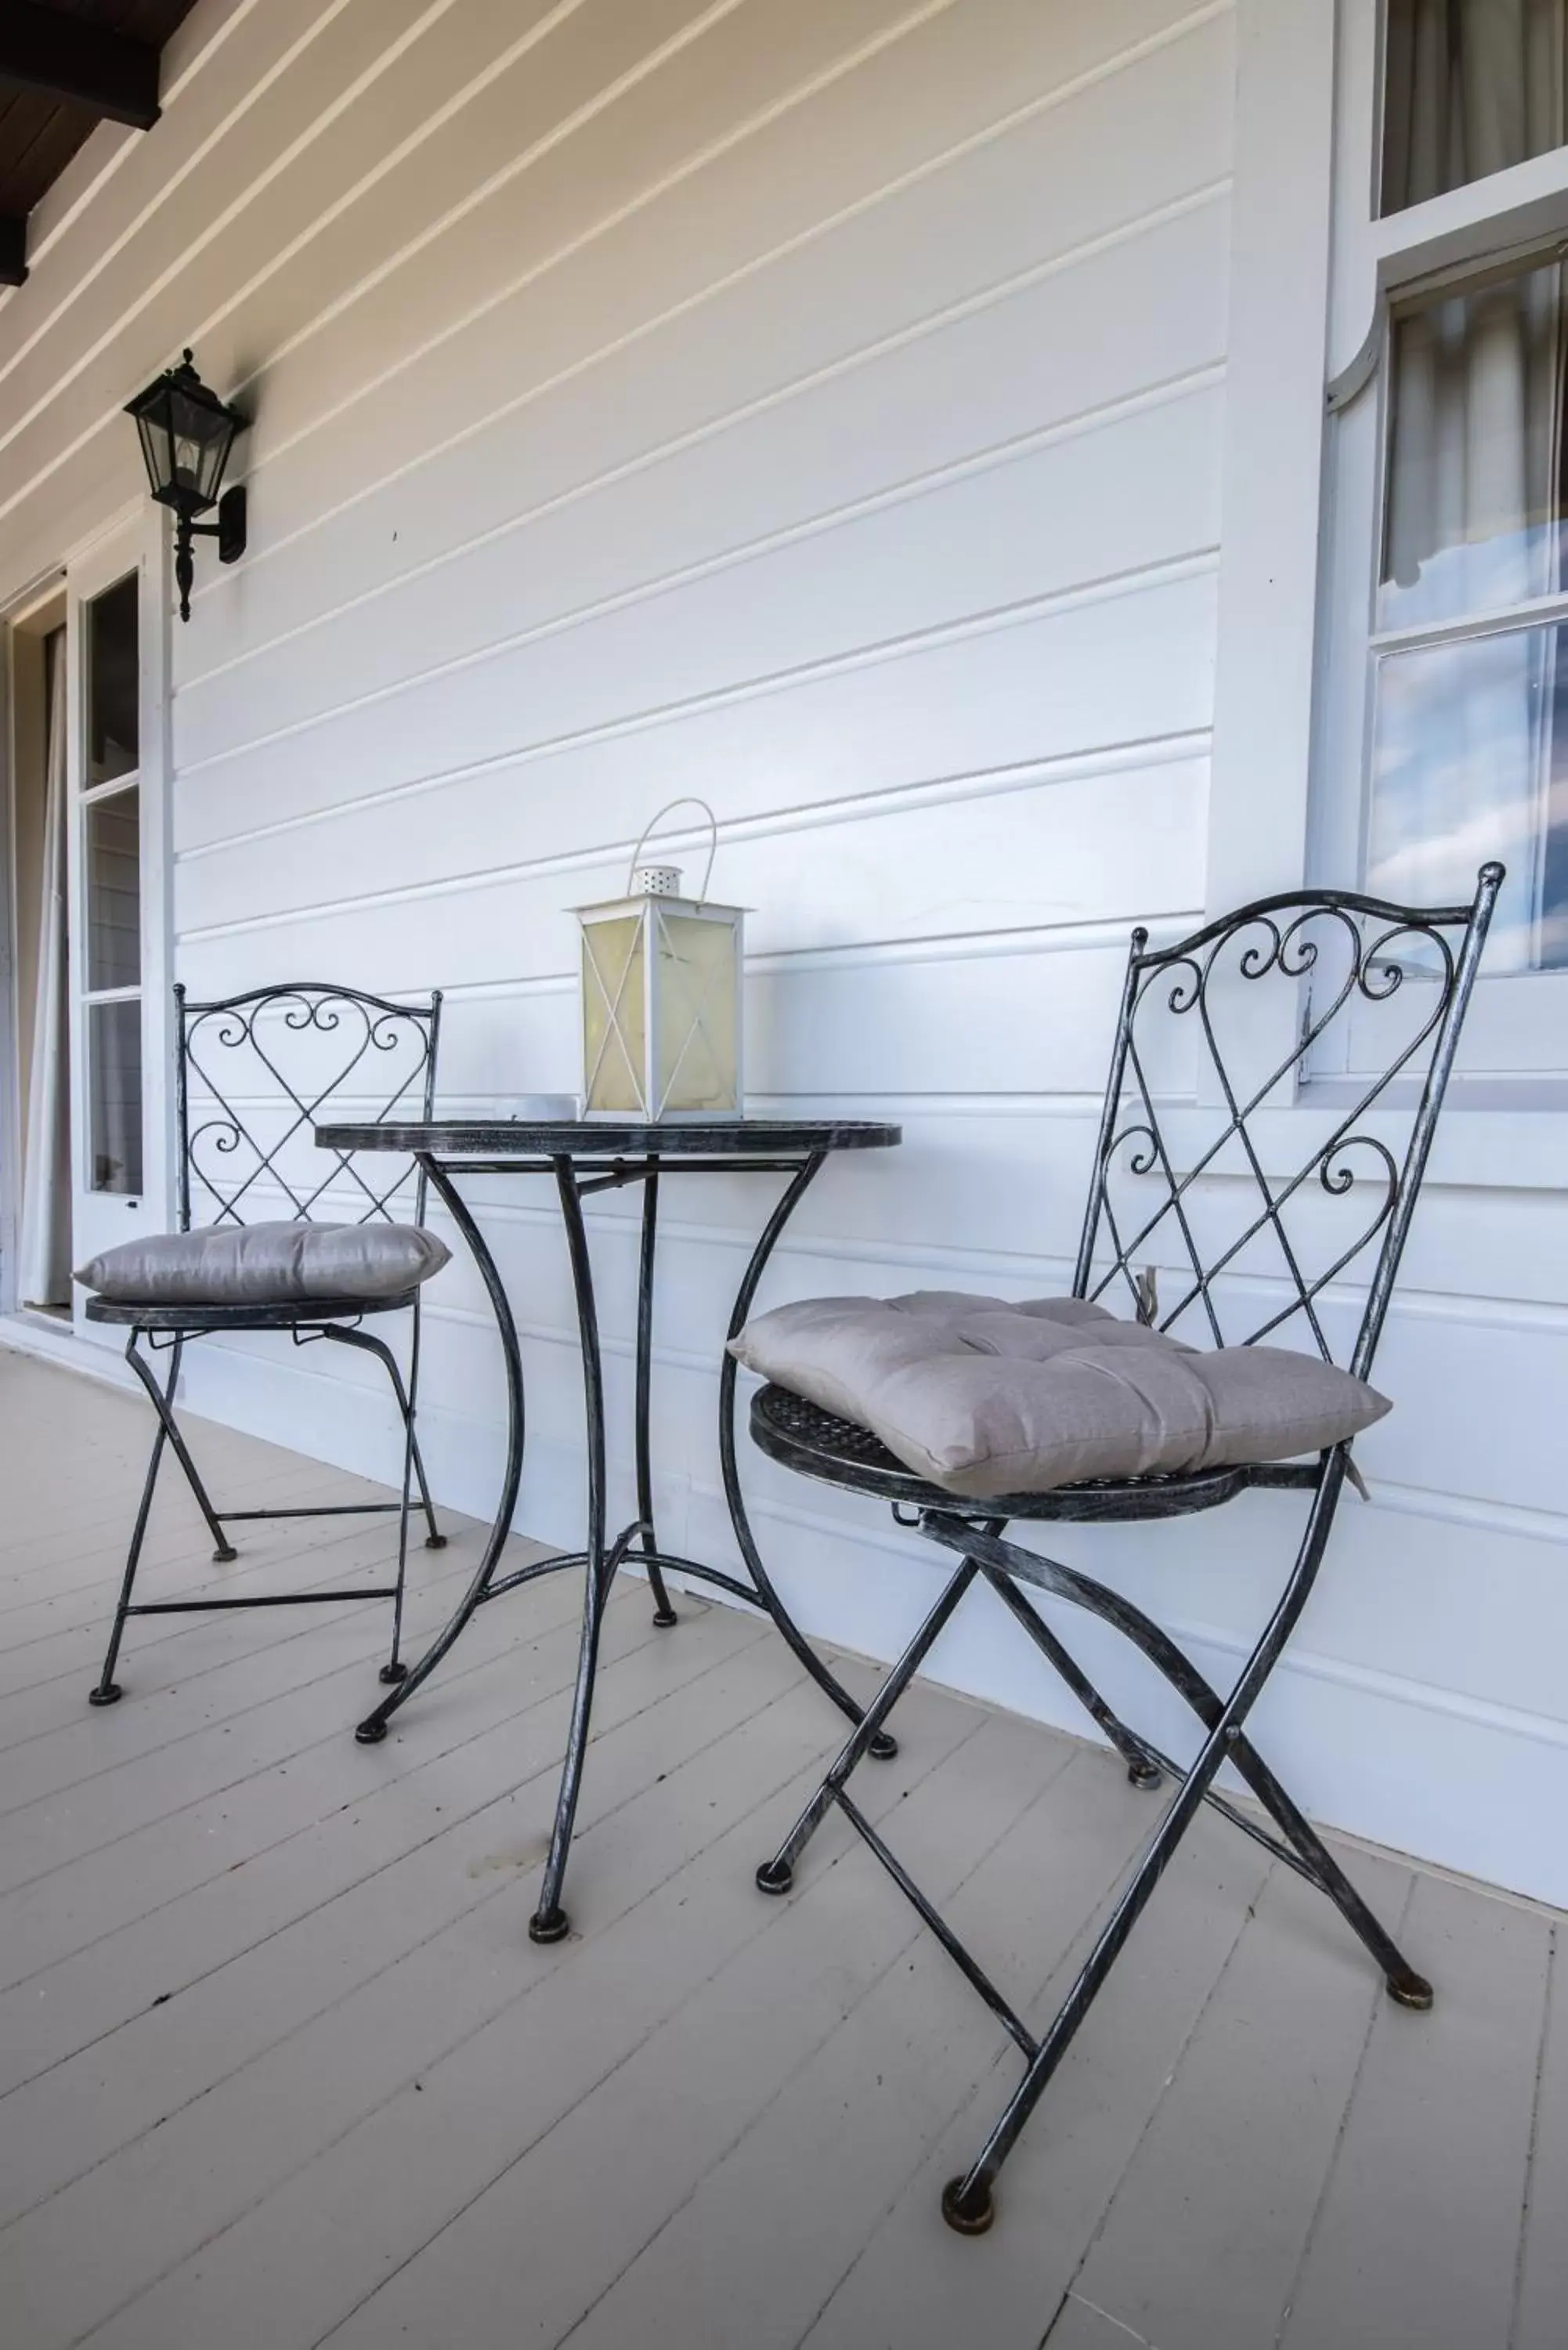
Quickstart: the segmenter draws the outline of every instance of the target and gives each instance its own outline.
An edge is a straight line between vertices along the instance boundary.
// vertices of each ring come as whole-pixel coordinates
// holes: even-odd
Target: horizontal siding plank
[[[714,863],[713,895],[750,909],[745,944],[753,957],[1113,922],[1195,904],[1202,891],[1201,837],[1208,764],[1190,760],[920,806],[867,801],[830,820],[792,825],[786,816],[740,837],[722,837]],[[374,924],[377,911],[417,933],[422,960],[450,985],[504,972],[515,982],[575,975],[580,949],[571,907],[617,896],[628,877],[626,851],[535,872],[524,805],[476,869],[474,837],[466,827],[416,862],[416,840],[428,812],[417,802],[332,844],[311,837],[312,863],[303,869],[291,837],[293,895],[332,893],[323,911],[244,896],[244,853],[184,868],[176,885],[177,924],[188,951],[246,952],[254,933],[286,934],[271,949],[275,971],[313,922],[330,932],[343,918]],[[701,879],[697,854],[670,852],[694,889]],[[454,919],[471,941],[467,954],[452,959]],[[392,900],[360,909],[358,895]],[[389,1066],[388,1093],[400,1072]]]
[[[834,717],[847,711],[851,729],[831,754],[838,792],[857,792],[894,764],[922,780],[1030,758],[1063,758],[1105,747],[1191,733],[1208,724],[1212,680],[1213,577],[1201,571],[1106,598],[956,629],[922,641],[828,657],[815,672],[714,687],[705,708],[628,709],[615,689],[616,638],[640,635],[644,665],[653,668],[655,623],[668,642],[680,640],[675,603],[695,619],[689,598],[669,598],[650,614],[628,614],[472,671],[462,679],[462,760],[453,760],[451,683],[315,729],[308,744],[288,738],[229,766],[230,803],[277,818],[322,796],[381,790],[484,760],[518,762],[529,795],[537,784],[519,737],[530,737],[550,770],[537,786],[548,792],[576,766],[579,792],[590,787],[602,728],[626,727],[618,765],[629,770],[640,754],[649,778],[642,805],[651,814],[663,774],[687,772],[686,752],[708,718],[715,757],[728,742],[770,762],[774,806],[789,799],[792,751],[808,773]],[[176,823],[213,794],[219,772],[185,779],[176,793]],[[894,730],[893,740],[868,754],[869,776],[856,756],[881,718]],[[615,841],[625,800],[591,837]],[[405,950],[402,985],[420,985],[417,954]],[[687,675],[705,665],[700,644],[686,644]],[[715,610],[723,601],[719,582],[707,587],[703,600]],[[576,760],[560,739],[575,729]]]
[[[544,847],[556,855],[631,845],[660,800],[695,789],[729,821],[783,806],[816,806],[876,792],[1008,780],[1008,770],[1087,762],[1090,772],[1106,771],[1149,748],[1155,756],[1205,751],[1211,704],[1213,588],[1202,579],[1145,589],[1120,616],[1120,629],[1138,641],[1138,659],[1106,668],[1106,619],[1097,607],[1011,618],[1003,627],[964,628],[868,658],[847,657],[690,706],[590,726],[574,740],[544,734],[526,749],[514,745],[532,712],[500,713],[475,758],[452,758],[450,743],[402,761],[347,752],[340,762],[305,761],[293,742],[238,769],[221,767],[174,785],[177,837],[192,852],[238,831],[265,837],[272,827],[354,822],[351,803],[377,815],[434,792],[430,830],[443,832],[448,793],[458,795],[479,837],[509,822],[519,800],[535,815]],[[285,848],[315,865],[314,843],[306,832]]]
[[[203,342],[202,359],[218,382],[233,380],[217,342],[202,335],[212,315],[249,275],[244,236],[234,233],[236,217],[249,211],[253,250],[276,257],[317,213],[329,207],[355,170],[356,140],[332,133],[342,102],[363,86],[376,90],[361,126],[384,104],[393,138],[419,122],[440,44],[434,29],[451,16],[454,0],[350,0],[324,13],[307,36],[256,62],[254,83],[190,150],[173,202],[166,192],[171,159],[166,150],[149,158],[139,175],[152,192],[114,259],[59,316],[58,327],[19,357],[6,386],[10,424],[5,446],[0,515],[39,493],[67,452],[119,424],[124,398],[192,336]],[[122,172],[114,187],[117,227],[131,192]],[[217,88],[196,101],[202,113],[213,109]]]
[[[535,594],[512,588],[507,634],[474,643],[476,619],[494,598],[461,606],[456,639],[444,621],[378,650],[377,614],[368,610],[343,667],[316,670],[309,640],[296,649],[296,685],[265,693],[265,677],[235,671],[224,694],[174,706],[175,764],[186,775],[282,744],[326,761],[385,734],[428,740],[438,712],[445,756],[483,755],[487,739],[477,726],[471,747],[452,723],[461,712],[539,712],[532,724],[555,733],[670,704],[1091,584],[1136,577],[1160,565],[1212,550],[1218,543],[1218,393],[1206,392],[914,492],[665,585],[618,606],[613,593],[597,598],[593,559],[569,556],[574,525],[562,518],[556,565],[545,532]],[[1148,496],[1127,500],[1128,478],[1147,484]],[[361,689],[346,699],[345,675]]]
[[[326,590],[313,540],[301,541],[260,585],[281,589],[299,618],[286,638],[243,661],[182,692],[178,704],[183,755],[195,762],[246,737],[331,711],[350,676],[359,694],[408,680],[410,646],[422,670],[631,596],[649,598],[703,565],[743,565],[785,537],[846,526],[858,509],[939,494],[942,475],[961,465],[1012,484],[1034,463],[1058,474],[1075,459],[1084,471],[1083,504],[1099,499],[1106,553],[1085,554],[1073,535],[1074,501],[1062,498],[1064,543],[1041,568],[1039,584],[1094,578],[1127,567],[1116,558],[1118,502],[1097,489],[1096,473],[1120,458],[1127,478],[1177,486],[1184,465],[1196,465],[1195,499],[1204,487],[1203,440],[1218,441],[1217,396],[1179,398],[1184,385],[1213,377],[1218,342],[1212,333],[1163,334],[1147,319],[1149,289],[1174,270],[1183,285],[1195,244],[1220,258],[1213,206],[1075,274],[942,330],[936,349],[920,340],[618,476],[561,498],[547,487],[524,525],[483,532],[469,551],[313,620],[311,608]],[[1137,340],[1096,384],[1075,384],[1074,421],[1060,425],[1064,399],[1040,395],[1030,355],[1106,341],[1092,323],[1108,314],[1139,320]],[[1166,510],[1144,523],[1185,552],[1183,501],[1169,494]],[[1117,402],[1147,400],[1149,383],[1164,383],[1152,413],[1117,414]],[[1161,435],[1189,435],[1193,451],[1161,449]],[[1055,447],[1028,454],[1047,432],[1060,432]],[[379,534],[401,541],[407,517]],[[313,584],[296,599],[288,582]],[[1071,373],[1057,363],[1064,395]]]
[[[788,453],[807,446],[817,467],[858,457],[812,434],[812,419],[830,402],[882,403],[884,426],[906,472],[919,470],[918,429],[940,453],[957,432],[971,448],[1096,407],[1137,380],[1162,380],[1212,359],[1223,348],[1224,204],[1211,194],[1189,217],[1162,221],[1163,209],[1213,189],[1224,158],[1222,86],[1212,26],[1187,44],[960,154],[933,174],[873,186],[869,199],[835,216],[815,164],[831,126],[815,122],[836,86],[806,100],[774,169],[743,146],[702,169],[701,216],[669,220],[675,190],[569,255],[572,300],[563,304],[554,275],[524,286],[265,460],[266,421],[280,390],[264,377],[250,460],[257,532],[242,596],[221,576],[205,584],[180,679],[191,687],[361,594],[385,595],[419,566],[452,558],[474,536],[509,531],[545,500],[574,494],[695,434],[733,433],[731,421],[762,407]],[[909,108],[874,81],[952,25],[939,16],[854,75],[862,135],[837,146],[869,175],[887,140],[908,137]],[[796,206],[815,197],[823,225],[785,239],[737,275],[713,239],[737,240],[755,205]],[[1034,200],[1043,178],[1072,190],[1066,210]],[[1089,285],[1101,296],[1092,332],[1074,323]],[[1157,109],[1143,88],[1160,70],[1178,86]],[[774,494],[794,495],[793,465],[775,463]],[[1043,308],[1058,330],[1030,332],[1027,313]],[[639,326],[628,322],[628,282],[635,286]],[[1087,165],[1114,154],[1114,178]],[[439,245],[421,265],[438,276]]]

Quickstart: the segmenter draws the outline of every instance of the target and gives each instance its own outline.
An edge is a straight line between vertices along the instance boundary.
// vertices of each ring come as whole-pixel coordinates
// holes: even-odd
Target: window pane
[[[1489,970],[1568,967],[1568,631],[1550,625],[1386,655],[1377,665],[1367,883],[1376,893],[1410,903],[1468,901],[1481,861],[1500,856],[1509,868],[1488,951]]]
[[[1382,210],[1386,214],[1462,186],[1565,143],[1565,0],[1387,0]]]
[[[1563,268],[1554,263],[1428,307],[1397,320],[1394,336],[1387,508],[1377,619],[1383,629],[1491,609],[1558,590],[1564,577],[1564,313]]]
[[[88,1006],[88,1036],[89,1065],[89,1188],[95,1191],[140,1196],[142,1187],[141,1008],[139,1000]]]
[[[88,929],[88,987],[96,992],[140,983],[140,852],[139,791],[134,787],[89,804],[86,813]]]
[[[86,639],[87,760],[84,782],[90,786],[135,771],[139,763],[139,650],[138,575],[133,572],[88,603]]]

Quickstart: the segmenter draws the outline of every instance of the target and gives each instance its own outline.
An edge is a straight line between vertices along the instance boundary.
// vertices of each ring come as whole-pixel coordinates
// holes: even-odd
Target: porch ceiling
[[[26,276],[27,216],[101,120],[115,120],[148,130],[158,120],[159,62],[162,47],[192,7],[195,0],[9,0],[0,14],[0,285],[20,285]]]

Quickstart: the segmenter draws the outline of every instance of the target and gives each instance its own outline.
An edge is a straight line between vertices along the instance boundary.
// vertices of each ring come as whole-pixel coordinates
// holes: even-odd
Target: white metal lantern
[[[742,999],[744,910],[713,902],[706,896],[717,843],[717,821],[703,801],[676,801],[652,819],[634,850],[625,897],[576,909],[581,930],[580,1001],[585,1117],[652,1121],[661,1118],[724,1119],[742,1115]],[[712,833],[701,890],[694,899],[681,894],[681,873],[671,866],[639,863],[649,833],[672,807],[701,806]]]

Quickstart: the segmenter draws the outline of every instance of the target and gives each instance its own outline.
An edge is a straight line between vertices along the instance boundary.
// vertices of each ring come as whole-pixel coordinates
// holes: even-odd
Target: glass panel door
[[[140,1041],[140,659],[139,571],[135,568],[85,602],[83,701],[84,769],[81,802],[85,962],[82,990],[87,1052],[88,1133],[85,1174],[88,1191],[139,1198],[142,1189],[142,1121]]]
[[[161,1033],[148,1018],[162,991],[155,906],[161,867],[154,856],[160,818],[158,663],[148,657],[158,615],[138,532],[106,544],[68,572],[73,722],[69,749],[73,1055],[73,1258],[78,1264],[106,1248],[165,1226],[167,1212],[161,1196],[148,1198],[157,1124],[161,1050],[150,1059],[146,1037]]]

